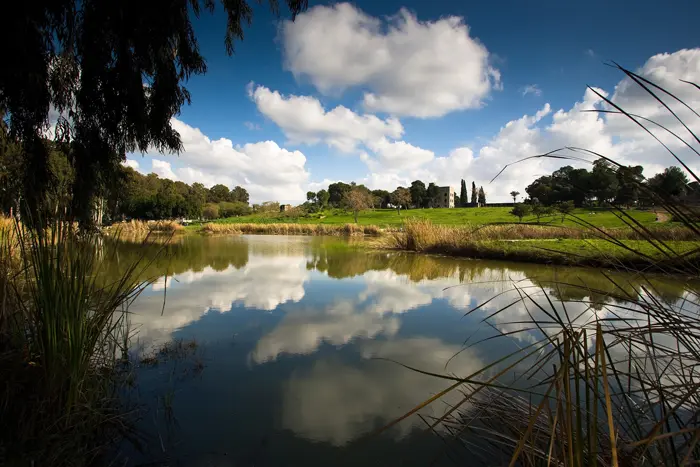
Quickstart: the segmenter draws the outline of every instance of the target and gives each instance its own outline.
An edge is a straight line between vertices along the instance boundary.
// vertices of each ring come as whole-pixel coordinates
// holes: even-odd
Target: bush
[[[202,215],[204,218],[209,220],[218,218],[220,214],[219,210],[219,206],[215,204],[208,204],[203,208]]]
[[[251,213],[251,209],[246,203],[240,202],[222,202],[218,204],[220,217],[227,218],[225,217],[230,217],[246,215]]]
[[[527,216],[530,212],[530,206],[522,203],[517,203],[509,213],[519,218],[520,222],[522,222],[523,217]]]

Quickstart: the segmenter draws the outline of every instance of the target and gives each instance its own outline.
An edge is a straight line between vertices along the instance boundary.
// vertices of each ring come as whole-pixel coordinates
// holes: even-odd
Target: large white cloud
[[[227,138],[212,140],[201,131],[177,119],[172,119],[173,128],[180,134],[184,150],[177,157],[166,160],[152,159],[152,171],[161,176],[190,183],[199,182],[209,186],[220,183],[232,188],[237,185],[245,187],[250,194],[251,201],[277,200],[282,202],[289,201],[297,202],[305,199],[305,186],[310,176],[306,169],[306,157],[298,150],[290,151],[281,147],[274,141],[264,141],[236,146]],[[153,152],[154,157],[163,157]]]
[[[536,177],[548,174],[565,164],[590,168],[586,163],[543,158],[521,163],[508,169],[493,183],[488,183],[506,165],[523,158],[570,146],[591,150],[628,165],[643,164],[645,176],[649,177],[671,165],[680,164],[643,130],[623,116],[587,111],[597,109],[610,109],[600,96],[608,97],[626,110],[657,121],[688,140],[692,138],[679,122],[652,97],[627,77],[617,84],[613,93],[597,88],[585,90],[582,99],[568,109],[560,109],[553,112],[549,104],[544,104],[536,113],[507,122],[493,138],[480,147],[473,148],[463,147],[453,150],[450,154],[427,160],[421,165],[402,169],[392,164],[383,164],[380,157],[368,158],[371,174],[362,181],[374,188],[390,189],[417,179],[458,187],[461,177],[485,187],[488,202],[508,201],[510,191],[518,191],[524,194],[524,190]],[[637,72],[673,93],[694,109],[700,108],[700,91],[680,79],[700,83],[700,48],[652,56]],[[651,126],[655,133],[693,168],[699,168],[698,158],[668,133]],[[685,107],[666,96],[665,100],[696,134],[700,134],[700,119]],[[592,160],[596,157],[588,155],[587,159]]]
[[[308,78],[321,93],[333,94],[355,86],[366,90],[363,101],[368,110],[387,112],[396,115],[423,117],[439,117],[453,111],[480,107],[492,88],[500,87],[500,73],[489,64],[490,55],[486,47],[470,35],[469,28],[461,18],[452,16],[433,21],[420,21],[404,8],[386,22],[366,14],[347,2],[330,6],[317,6],[298,16],[294,22],[286,21],[281,29],[287,67],[299,78]]]
[[[358,143],[377,140],[387,136],[398,139],[404,131],[400,122],[394,118],[381,119],[373,115],[359,115],[346,107],[338,106],[327,112],[318,99],[308,96],[284,96],[263,86],[252,87],[252,83],[249,89],[249,95],[262,113],[273,121],[282,129],[293,144],[303,143],[314,144],[322,141],[344,152],[349,152],[356,149]]]

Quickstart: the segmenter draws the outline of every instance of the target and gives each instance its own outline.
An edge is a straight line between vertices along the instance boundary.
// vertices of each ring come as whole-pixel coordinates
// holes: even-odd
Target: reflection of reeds
[[[228,224],[208,223],[201,227],[200,232],[210,234],[261,234],[284,235],[340,235],[344,236],[363,235],[379,235],[381,231],[378,226],[351,224],[340,225],[320,224],[273,223],[232,223]]]
[[[698,279],[697,246],[683,252],[668,239],[666,230],[650,228],[637,223],[620,207],[612,206],[638,241],[625,242],[581,218],[578,223],[592,236],[668,274],[684,272],[686,276],[675,276],[683,295],[677,301],[656,290],[653,280],[642,273],[634,284],[600,271],[603,288],[595,281],[550,281],[546,286],[514,284],[512,289],[473,308],[468,314],[484,313],[484,319],[497,334],[486,339],[517,339],[526,345],[471,375],[432,375],[446,380],[447,389],[402,417],[415,413],[423,405],[461,388],[464,398],[450,407],[444,416],[428,421],[431,430],[441,427],[451,434],[451,448],[461,449],[471,466],[481,460],[482,465],[539,466],[676,466],[697,465],[700,452],[700,287],[685,278]],[[677,220],[684,240],[699,240],[700,230],[694,208],[670,196],[654,194],[642,183],[637,187]],[[415,225],[420,230],[403,238],[403,245],[422,250],[436,244],[462,241],[431,227]],[[676,121],[683,123],[666,102],[685,105],[672,94],[628,70],[618,68],[657,102],[663,104]],[[646,124],[669,132],[665,127],[628,113],[602,95],[598,94],[617,113],[625,116],[648,131]],[[700,140],[684,123],[690,142],[670,133],[698,155],[690,143]],[[698,178],[668,146],[664,146],[697,182]],[[579,295],[578,301],[564,301],[566,295]],[[605,156],[574,148],[567,148],[599,157]],[[550,153],[536,157],[565,157],[560,154]],[[517,308],[516,318],[508,314]]]

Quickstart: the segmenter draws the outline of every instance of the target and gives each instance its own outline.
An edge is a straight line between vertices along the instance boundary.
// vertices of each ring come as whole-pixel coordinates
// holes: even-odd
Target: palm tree
[[[516,203],[516,199],[520,192],[516,191],[512,191],[511,190],[510,195],[513,199],[514,204]]]

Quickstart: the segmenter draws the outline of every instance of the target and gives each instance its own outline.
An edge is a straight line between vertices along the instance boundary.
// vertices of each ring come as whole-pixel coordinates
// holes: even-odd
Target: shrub
[[[251,209],[246,203],[240,202],[222,202],[218,204],[219,212],[220,217],[226,218],[227,217],[231,217],[247,215],[251,213]]]
[[[530,213],[530,206],[522,203],[517,203],[509,213],[515,216],[518,217],[519,221],[522,222],[522,219]]]
[[[209,220],[215,219],[219,218],[220,214],[219,210],[219,206],[215,204],[207,204],[203,209],[202,214],[203,218]]]

